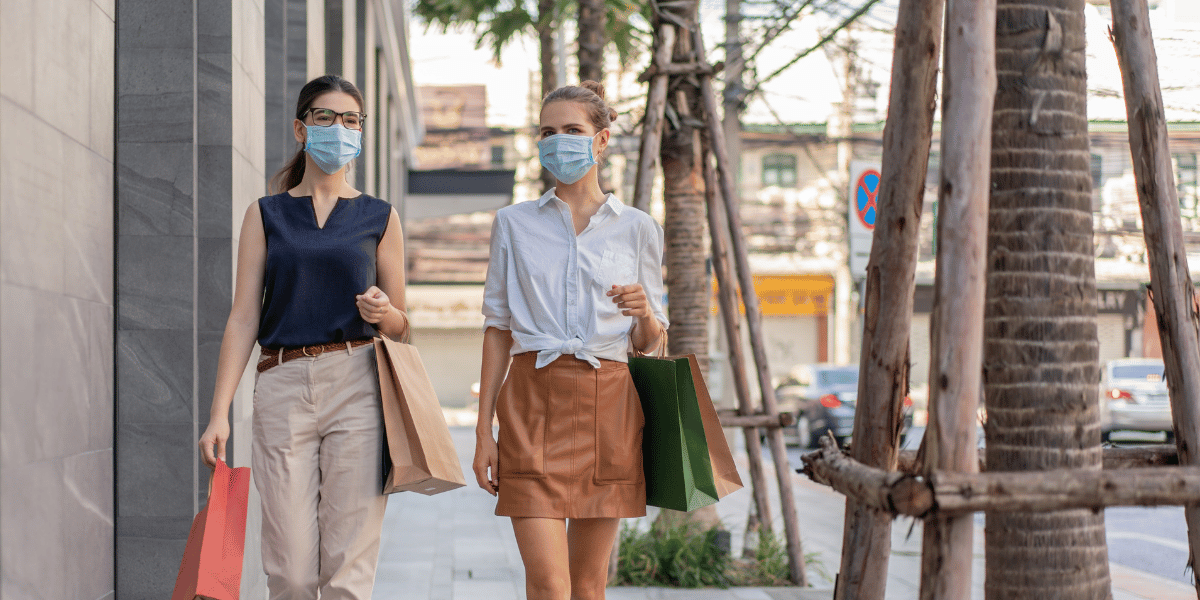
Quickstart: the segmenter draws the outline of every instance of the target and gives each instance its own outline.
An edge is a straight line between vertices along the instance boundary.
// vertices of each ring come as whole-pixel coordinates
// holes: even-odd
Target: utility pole
[[[837,165],[840,193],[847,203],[852,201],[849,195],[850,164],[853,157],[852,137],[857,93],[858,74],[855,62],[857,45],[851,27],[847,25],[844,36],[843,97],[838,112],[834,135],[837,140]],[[835,294],[834,359],[837,364],[849,364],[851,360],[851,326],[854,308],[851,298],[853,282],[849,267],[850,256],[848,222],[841,227],[844,234],[844,259],[839,265],[835,274]],[[838,212],[841,218],[847,218],[848,207]]]
[[[744,62],[740,29],[741,20],[740,9],[740,0],[726,0],[725,83],[723,94],[723,126],[729,159],[733,165],[740,165],[740,138],[741,126],[740,119],[742,96],[744,92],[743,80]],[[736,174],[741,169],[735,169]]]

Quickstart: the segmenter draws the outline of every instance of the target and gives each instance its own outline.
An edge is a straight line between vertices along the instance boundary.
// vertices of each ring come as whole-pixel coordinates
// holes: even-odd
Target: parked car
[[[796,415],[795,433],[797,444],[803,448],[814,447],[825,433],[831,431],[840,446],[844,446],[852,434],[858,388],[859,370],[857,365],[843,366],[822,363],[799,365],[793,368],[786,379],[776,389],[776,397],[781,411],[793,411]]]
[[[1173,427],[1167,383],[1164,373],[1164,362],[1160,359],[1127,358],[1108,361],[1103,371],[1100,388],[1101,430],[1103,440],[1107,441],[1113,431],[1166,432],[1168,443],[1173,439]]]
[[[857,365],[843,366],[825,363],[797,365],[775,390],[779,410],[793,412],[796,416],[796,423],[790,433],[794,433],[794,442],[802,448],[810,448],[818,445],[818,440],[828,432],[832,433],[840,446],[844,448],[850,440],[853,430],[858,387],[859,370]],[[901,435],[901,441],[912,422],[913,414],[911,398],[904,397],[904,430]],[[791,440],[791,435],[785,434],[785,439]]]

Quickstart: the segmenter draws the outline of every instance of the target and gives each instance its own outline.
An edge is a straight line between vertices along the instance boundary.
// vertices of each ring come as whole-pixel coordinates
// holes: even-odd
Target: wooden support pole
[[[790,412],[783,412],[775,415],[761,414],[742,415],[740,411],[718,410],[718,416],[722,426],[727,428],[738,427],[762,428],[779,427],[789,427],[795,424],[795,415]]]
[[[705,132],[702,147],[702,160],[705,183],[705,195],[712,250],[713,269],[718,281],[718,296],[720,312],[726,335],[730,365],[741,415],[748,417],[755,413],[746,371],[739,324],[740,315],[736,293],[737,287],[732,274],[726,237],[729,231],[716,192],[716,177],[708,149],[711,145]],[[759,526],[771,527],[771,510],[762,459],[762,448],[757,428],[744,428],[743,432],[748,458],[749,472]]]
[[[1038,471],[971,473],[936,471],[926,477],[895,471],[888,471],[865,465],[838,451],[832,440],[822,439],[822,450],[803,457],[806,472],[814,481],[827,485],[857,502],[883,512],[889,516],[904,515],[921,518],[934,514],[941,516],[961,515],[977,512],[1045,512],[1080,508],[1099,509],[1111,506],[1152,506],[1185,505],[1200,500],[1200,467],[1154,467],[1093,471],[1065,469]]]
[[[1197,313],[1183,239],[1181,220],[1168,147],[1168,135],[1146,0],[1112,0],[1113,39],[1122,73],[1130,143],[1150,269],[1154,308],[1158,323],[1169,390],[1179,462],[1189,466],[1200,464],[1200,374],[1200,317]],[[1200,549],[1200,504],[1192,503],[1184,508],[1190,546],[1189,565],[1196,565]],[[1193,568],[1193,583],[1200,598],[1200,579]]]
[[[714,65],[710,65],[706,63],[691,62],[689,63],[652,63],[648,69],[638,76],[638,81],[643,83],[651,80],[655,77],[661,75],[682,75],[697,74],[712,75],[722,70],[724,66],[722,62]]]
[[[954,473],[935,473],[931,479],[937,510],[946,513],[969,513],[981,511],[1045,512],[1076,508],[1098,509],[1110,506],[1142,506],[1183,505],[1200,501],[1200,467],[1181,467],[1175,466],[1098,471],[1072,469],[974,474]]]
[[[662,140],[663,122],[666,104],[669,78],[667,74],[659,74],[652,78],[648,92],[647,107],[643,122],[643,128],[640,143],[639,162],[635,182],[633,206],[648,213],[656,170],[655,166],[659,156]],[[674,25],[664,22],[659,25],[659,47],[655,49],[653,65],[668,65],[672,58],[676,29]]]
[[[1110,470],[1179,465],[1177,451],[1175,445],[1159,445],[1132,447],[1115,447],[1102,449],[1103,469]],[[918,451],[900,451],[897,465],[895,469],[905,473],[914,474],[919,472],[921,467],[917,462]],[[978,463],[980,472],[986,471],[986,461],[984,456],[980,454]]]
[[[943,0],[901,0],[897,20],[887,123],[884,129],[884,151],[873,242],[867,269],[865,309],[857,409],[855,417],[851,455],[864,464],[894,471],[900,432],[903,425],[902,404],[908,388],[909,343],[918,242],[933,121],[943,7]],[[840,571],[834,596],[835,600],[884,600],[891,543],[891,514],[848,499],[846,506]]]
[[[762,331],[761,315],[750,269],[738,209],[740,201],[733,175],[726,150],[722,122],[718,119],[717,102],[711,77],[703,74],[700,78],[700,91],[705,113],[705,123],[712,152],[716,159],[718,177],[721,189],[721,198],[730,234],[734,260],[746,315],[752,350],[756,364],[764,412],[770,414],[778,412],[771,380]],[[789,463],[781,429],[773,428],[768,430],[768,437],[778,480],[788,553],[790,578],[795,585],[807,585],[804,560],[791,478],[793,472]],[[705,49],[700,28],[696,27],[692,31],[697,62],[705,62]],[[730,339],[731,345],[740,342],[736,339]]]
[[[949,0],[946,20],[942,150],[943,155],[939,191],[939,226],[934,308],[931,330],[930,406],[929,421],[923,442],[926,474],[934,470],[973,473],[978,469],[976,412],[980,402],[988,206],[990,171],[991,119],[996,86],[995,55],[995,0]],[[969,598],[971,594],[971,567],[974,526],[972,516],[935,514],[924,523],[920,600]]]

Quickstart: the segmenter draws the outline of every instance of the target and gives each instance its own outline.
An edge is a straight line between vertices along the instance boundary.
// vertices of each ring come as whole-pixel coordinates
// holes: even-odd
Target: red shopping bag
[[[197,598],[220,600],[238,600],[243,560],[250,477],[250,467],[230,468],[219,459],[211,477],[208,504],[195,516],[171,600],[193,600]]]

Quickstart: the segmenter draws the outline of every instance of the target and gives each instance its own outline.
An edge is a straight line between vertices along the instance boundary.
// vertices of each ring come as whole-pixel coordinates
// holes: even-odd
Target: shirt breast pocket
[[[625,251],[604,250],[601,259],[596,277],[600,285],[606,289],[614,285],[628,285],[637,282],[637,275],[636,262],[632,253]]]

